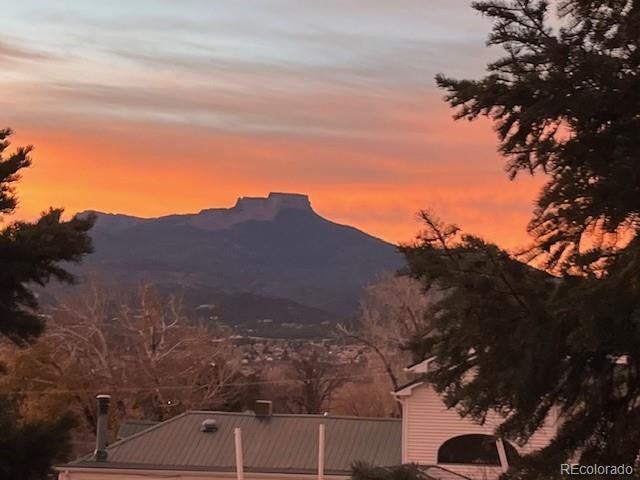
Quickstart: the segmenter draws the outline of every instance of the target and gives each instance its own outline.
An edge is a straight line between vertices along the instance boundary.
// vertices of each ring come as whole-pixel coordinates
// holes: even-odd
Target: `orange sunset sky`
[[[541,179],[507,180],[490,122],[454,122],[433,78],[439,71],[455,77],[479,77],[485,64],[500,53],[483,46],[490,23],[475,13],[467,0],[257,0],[233,2],[190,0],[177,2],[166,0],[114,1],[10,0],[3,2],[0,35],[0,124],[16,129],[13,144],[34,144],[34,164],[24,175],[19,187],[21,206],[14,218],[32,218],[49,206],[64,206],[69,213],[90,209],[147,216],[199,211],[204,208],[232,206],[238,196],[263,196],[272,191],[308,193],[317,212],[336,222],[350,224],[392,242],[411,240],[419,228],[415,212],[428,207],[449,221],[510,248],[527,242],[525,229]]]

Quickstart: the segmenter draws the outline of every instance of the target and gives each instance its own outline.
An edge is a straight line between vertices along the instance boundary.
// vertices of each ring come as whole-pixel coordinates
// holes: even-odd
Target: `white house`
[[[432,359],[427,359],[406,369],[416,375],[416,380],[400,388],[393,393],[402,406],[402,462],[429,465],[436,465],[474,479],[496,479],[508,466],[509,460],[515,456],[530,453],[545,446],[555,435],[557,428],[557,418],[550,419],[545,426],[536,433],[523,448],[495,438],[493,433],[503,419],[498,414],[490,415],[482,426],[468,418],[463,418],[453,409],[447,409],[438,393],[426,382],[420,379],[429,369]]]

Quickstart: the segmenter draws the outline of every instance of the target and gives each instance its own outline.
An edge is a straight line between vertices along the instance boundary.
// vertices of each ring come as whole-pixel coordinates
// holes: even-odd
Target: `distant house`
[[[402,406],[402,462],[439,466],[474,479],[496,479],[516,456],[533,452],[547,445],[555,435],[557,428],[557,418],[550,419],[545,426],[536,433],[523,448],[498,439],[493,435],[496,428],[504,419],[496,414],[488,415],[487,420],[482,426],[468,418],[463,418],[453,409],[447,409],[438,393],[426,382],[422,379],[431,364],[431,358],[411,366],[407,370],[416,375],[415,380],[399,388],[393,393]]]
[[[100,443],[100,420],[98,428],[98,445],[95,453],[58,467],[59,480],[123,480],[128,478],[199,480],[220,480],[238,478],[237,465],[241,462],[243,472],[239,480],[323,480],[347,480],[354,461],[362,461],[377,466],[391,466],[403,463],[417,463],[423,465],[428,478],[435,480],[495,480],[518,455],[529,453],[546,445],[555,434],[556,426],[553,419],[538,432],[525,447],[518,447],[493,436],[502,418],[489,415],[486,424],[480,425],[467,418],[461,418],[455,410],[446,408],[440,396],[422,379],[431,362],[427,360],[407,368],[417,379],[392,393],[402,406],[402,419],[272,414],[270,402],[259,401],[255,412],[239,413],[198,411],[184,413],[162,423],[128,422],[121,427],[118,441],[108,446]],[[240,433],[240,445],[236,444],[237,428]],[[319,439],[322,424],[324,443]],[[242,451],[242,458],[238,460],[237,451]],[[321,457],[324,465],[319,469]]]

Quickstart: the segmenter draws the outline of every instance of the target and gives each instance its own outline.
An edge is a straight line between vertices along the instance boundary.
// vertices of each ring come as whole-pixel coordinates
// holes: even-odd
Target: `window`
[[[476,434],[470,434],[452,438],[443,443],[438,452],[438,463],[451,464],[466,464],[496,466],[500,466],[500,460],[496,444],[496,437],[488,435]],[[504,446],[507,458],[510,464],[519,457],[515,448],[507,442],[503,441]]]

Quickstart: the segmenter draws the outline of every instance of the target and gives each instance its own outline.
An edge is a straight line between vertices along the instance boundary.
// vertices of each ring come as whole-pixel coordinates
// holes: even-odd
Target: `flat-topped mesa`
[[[261,197],[239,197],[234,208],[235,209],[259,211],[258,210],[278,211],[289,208],[311,210],[311,206],[308,195],[293,193],[270,192],[267,198]]]
[[[313,211],[308,196],[303,194],[271,192],[267,197],[239,197],[234,207],[227,209],[220,208],[204,210],[194,217],[189,223],[199,228],[212,229],[224,229],[245,221],[254,220],[268,221],[274,219],[282,210],[293,209]]]

